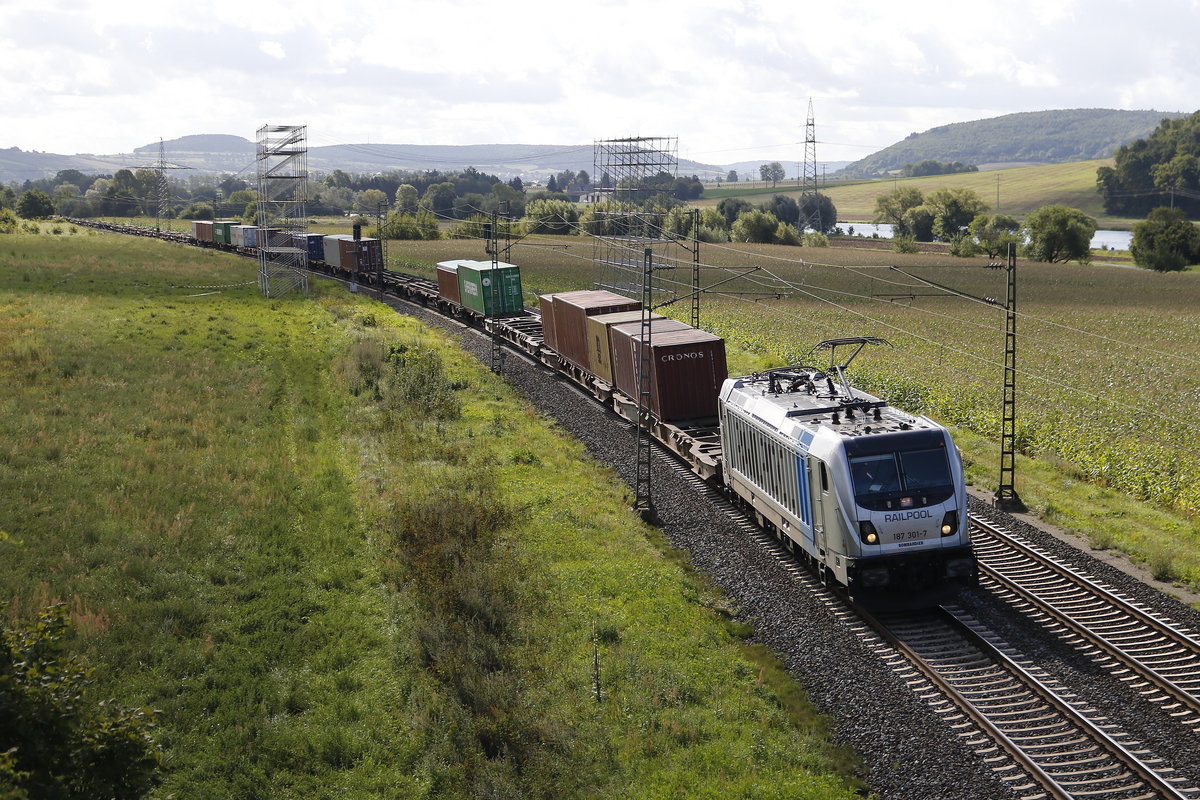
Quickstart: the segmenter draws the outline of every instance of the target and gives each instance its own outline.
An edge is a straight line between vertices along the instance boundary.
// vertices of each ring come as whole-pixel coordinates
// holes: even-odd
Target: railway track
[[[933,610],[879,616],[847,602],[841,594],[830,589],[795,558],[785,538],[778,538],[751,522],[712,487],[660,452],[666,464],[731,515],[740,531],[774,558],[792,580],[814,596],[898,675],[1020,796],[1029,800],[1101,797],[1110,800],[1197,800],[1200,789],[1177,775],[1164,759],[1148,751],[1039,667],[1029,662],[960,607],[949,605]]]
[[[1103,797],[1109,800],[1200,797],[1200,789],[1185,784],[1162,759],[1146,751],[1037,666],[1023,660],[1007,645],[960,608],[949,604],[935,611],[877,616],[862,611],[864,618],[896,652],[895,667],[916,689],[926,694],[949,725],[961,727],[984,758],[1011,772],[1013,788],[1027,798]]]
[[[1180,628],[992,523],[972,516],[972,539],[979,561],[981,584],[1012,605],[1018,612],[1038,621],[1058,636],[1068,637],[1068,641],[1179,723],[1200,734],[1200,639],[1192,632]]]

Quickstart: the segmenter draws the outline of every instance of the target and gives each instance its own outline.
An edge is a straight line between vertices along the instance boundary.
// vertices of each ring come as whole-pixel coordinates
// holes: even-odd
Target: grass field
[[[99,696],[124,705],[156,707],[166,770],[155,798],[290,798],[641,797],[852,798],[854,758],[827,743],[820,718],[790,698],[796,688],[751,654],[717,595],[683,569],[628,509],[624,486],[446,338],[331,284],[317,282],[314,297],[267,300],[257,294],[253,262],[182,246],[122,236],[66,231],[61,235],[0,236],[0,528],[0,593],[12,617],[26,618],[51,600],[67,602],[75,630],[72,648],[95,671]]]
[[[1191,415],[1200,381],[1200,272],[1161,274],[1121,267],[1041,264],[1021,261],[1018,265],[1018,444],[1030,461],[1019,461],[1017,492],[1047,520],[1087,537],[1096,547],[1118,547],[1165,579],[1200,588],[1200,426]],[[954,425],[962,432],[972,480],[978,487],[995,490],[1003,381],[1005,276],[1002,270],[985,269],[987,260],[857,249],[784,247],[769,245],[702,245],[706,283],[723,279],[731,266],[759,266],[764,271],[722,289],[763,294],[704,297],[701,324],[730,339],[730,370],[737,373],[797,360],[822,339],[851,335],[882,336],[895,347],[864,354],[855,365],[865,388]],[[540,292],[584,288],[612,278],[592,264],[593,244],[579,237],[542,237],[527,240],[513,251],[512,260],[522,266],[528,305]],[[432,276],[432,264],[447,258],[485,258],[479,242],[390,242],[389,258],[394,267]],[[999,298],[999,306],[952,295],[923,282],[932,281],[971,296]],[[687,302],[661,310],[686,319]],[[776,300],[767,293],[782,289],[790,296]]]

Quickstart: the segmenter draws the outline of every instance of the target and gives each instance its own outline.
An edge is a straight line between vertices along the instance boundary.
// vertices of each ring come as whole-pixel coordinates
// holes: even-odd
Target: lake
[[[1102,249],[1129,250],[1133,232],[1115,230],[1096,230],[1091,243],[1091,249]],[[868,238],[891,238],[893,234],[893,226],[887,223],[879,224],[860,222],[838,222],[838,226],[848,232],[853,228],[853,235]]]

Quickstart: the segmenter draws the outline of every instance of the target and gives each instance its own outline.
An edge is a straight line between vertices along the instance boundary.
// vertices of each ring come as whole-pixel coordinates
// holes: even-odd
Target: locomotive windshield
[[[899,450],[850,456],[849,461],[857,504],[872,510],[884,510],[906,508],[918,508],[942,502],[953,494],[953,481],[944,446]]]

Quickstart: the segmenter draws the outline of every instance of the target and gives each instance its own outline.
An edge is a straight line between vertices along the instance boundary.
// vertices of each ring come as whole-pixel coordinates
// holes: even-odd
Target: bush
[[[958,235],[951,240],[949,248],[949,253],[954,256],[959,257],[971,257],[980,254],[981,250],[970,235]]]
[[[436,240],[441,238],[441,232],[436,218],[430,213],[426,211],[420,211],[415,215],[396,213],[390,214],[381,231],[381,237],[396,240]]]
[[[780,223],[773,214],[755,209],[741,212],[733,224],[731,238],[735,241],[751,243],[772,243]]]
[[[183,209],[180,213],[180,218],[195,220],[210,220],[214,219],[214,212],[213,208],[210,204],[200,203],[193,203]]]
[[[55,212],[54,204],[48,195],[37,189],[31,189],[22,194],[18,199],[16,205],[16,211],[18,215],[26,219],[44,219],[52,216]]]
[[[1180,209],[1161,207],[1151,211],[1145,220],[1134,225],[1130,251],[1136,264],[1157,271],[1179,271],[1189,264],[1200,262],[1200,231]]]
[[[829,242],[828,238],[825,234],[818,232],[809,232],[804,234],[803,239],[803,245],[806,247],[829,247]]]
[[[16,233],[19,227],[19,223],[17,218],[13,211],[7,208],[0,208],[0,234],[9,234]]]
[[[911,254],[919,251],[918,245],[912,236],[904,235],[898,235],[893,238],[892,248],[893,252]]]
[[[57,604],[45,608],[32,624],[0,628],[0,720],[0,752],[10,756],[10,766],[0,770],[0,779],[9,782],[9,795],[68,800],[98,798],[140,798],[157,783],[159,752],[150,735],[154,720],[151,711],[92,702],[89,692],[92,684],[91,673],[63,652],[63,642],[69,627],[65,605]]]
[[[1148,248],[1140,247],[1134,258],[1135,264],[1158,272],[1182,271],[1188,264],[1188,258],[1179,250],[1164,242],[1159,242]]]
[[[775,232],[774,237],[774,243],[783,245],[798,246],[801,244],[801,237],[795,226],[789,223],[780,223]]]
[[[1083,265],[1091,262],[1090,242],[1097,228],[1095,220],[1080,210],[1056,204],[1039,207],[1025,218],[1025,233],[1027,241],[1024,251],[1025,257],[1038,261],[1056,263],[1078,260]]]

